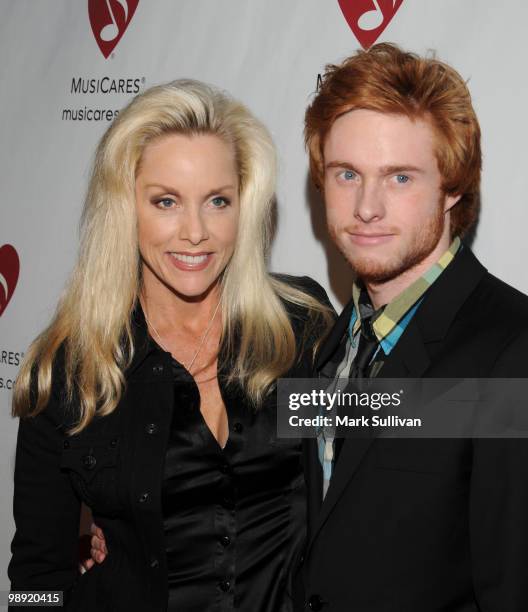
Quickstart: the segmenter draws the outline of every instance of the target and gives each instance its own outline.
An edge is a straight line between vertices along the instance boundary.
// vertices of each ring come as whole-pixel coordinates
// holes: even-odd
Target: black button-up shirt
[[[189,372],[173,359],[174,403],[165,463],[162,497],[169,591],[169,611],[182,612],[194,610],[217,612],[238,609],[254,612],[276,612],[289,609],[286,592],[290,568],[304,538],[304,483],[300,461],[301,449],[300,440],[278,441],[275,435],[276,423],[276,409],[273,395],[257,412],[249,406],[240,388],[227,386],[220,377],[219,383],[229,419],[229,435],[226,446],[222,449],[208,427],[201,413],[198,387]]]

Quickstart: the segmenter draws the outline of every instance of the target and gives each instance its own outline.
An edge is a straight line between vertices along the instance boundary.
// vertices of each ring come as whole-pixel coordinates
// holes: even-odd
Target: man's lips
[[[390,241],[396,234],[391,233],[371,232],[373,233],[355,232],[348,232],[351,242],[357,245],[362,246],[374,246],[384,244]]]
[[[185,252],[169,252],[168,255],[173,265],[180,270],[191,271],[200,271],[206,268],[209,264],[214,254],[210,252],[193,253]]]

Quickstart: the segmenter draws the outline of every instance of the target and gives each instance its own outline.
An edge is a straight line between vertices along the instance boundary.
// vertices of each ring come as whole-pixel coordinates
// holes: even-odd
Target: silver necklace
[[[193,365],[205,342],[213,323],[220,305],[220,300],[219,300],[212,316],[208,323],[207,327],[202,337],[199,345],[191,361],[187,367],[185,363],[183,363],[189,373]],[[147,316],[145,308],[144,313],[145,319],[149,327],[153,330],[157,337],[160,345],[166,352],[170,352],[163,343],[163,341],[158,331],[150,321]]]

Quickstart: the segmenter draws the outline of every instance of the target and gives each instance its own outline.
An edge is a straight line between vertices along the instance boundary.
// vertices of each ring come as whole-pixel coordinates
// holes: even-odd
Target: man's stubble
[[[345,258],[356,274],[363,282],[374,283],[384,283],[392,280],[419,264],[431,254],[438,244],[444,231],[445,223],[445,214],[439,201],[436,214],[431,217],[427,225],[413,234],[409,245],[403,245],[390,261],[384,261],[374,257],[354,255],[351,249],[346,249],[338,239],[335,228],[329,227],[329,233],[341,253]]]

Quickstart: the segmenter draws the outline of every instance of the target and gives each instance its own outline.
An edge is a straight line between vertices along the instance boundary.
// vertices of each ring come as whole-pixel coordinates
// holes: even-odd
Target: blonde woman
[[[106,133],[98,148],[82,219],[80,257],[51,324],[30,346],[15,387],[13,413],[20,418],[16,455],[14,511],[16,527],[8,573],[14,590],[64,590],[66,609],[78,611],[226,611],[276,612],[290,610],[288,570],[302,543],[304,531],[304,487],[299,443],[276,439],[274,381],[283,376],[309,376],[314,346],[333,320],[324,290],[309,278],[270,276],[265,265],[275,180],[275,152],[267,130],[240,103],[201,82],[182,80],[149,89],[129,103]],[[104,532],[108,553],[104,561],[82,575],[78,574],[77,544],[81,501],[91,508],[96,523]]]

